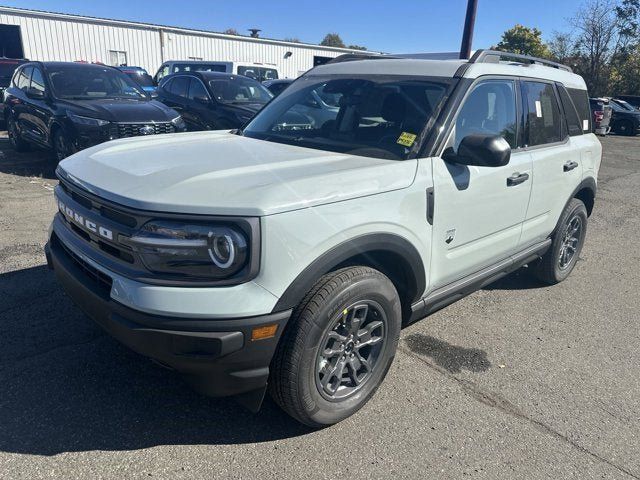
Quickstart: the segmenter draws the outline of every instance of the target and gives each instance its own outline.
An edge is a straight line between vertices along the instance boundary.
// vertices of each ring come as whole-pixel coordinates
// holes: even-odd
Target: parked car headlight
[[[71,112],[67,112],[68,114],[68,118],[73,122],[80,125],[91,126],[96,126],[98,127],[107,125],[111,122],[105,120],[77,115]]]
[[[171,122],[176,128],[177,129],[181,130],[186,128],[186,125],[182,117],[181,116],[177,116],[179,117],[174,118]]]
[[[228,278],[239,272],[247,263],[249,254],[247,238],[241,230],[231,225],[158,220],[154,220],[145,224],[129,241],[134,249],[140,256],[148,270],[158,273],[181,274],[193,277],[216,279]]]

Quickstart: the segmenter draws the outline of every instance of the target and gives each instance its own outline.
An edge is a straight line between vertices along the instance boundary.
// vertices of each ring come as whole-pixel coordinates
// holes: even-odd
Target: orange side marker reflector
[[[274,337],[276,333],[278,325],[273,323],[272,325],[268,325],[257,327],[252,330],[252,334],[251,339],[253,341],[270,338]]]

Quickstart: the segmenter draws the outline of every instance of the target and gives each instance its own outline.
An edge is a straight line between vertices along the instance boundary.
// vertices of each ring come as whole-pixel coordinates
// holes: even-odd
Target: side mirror
[[[459,145],[457,153],[452,148],[448,148],[443,154],[443,159],[448,162],[466,165],[493,167],[505,166],[509,163],[511,154],[511,148],[507,141],[502,137],[498,135],[476,134],[465,136]]]
[[[29,98],[36,99],[44,99],[45,95],[43,91],[35,88],[33,87],[29,87],[26,92],[26,96]]]
[[[205,96],[200,96],[198,97],[194,97],[194,101],[199,104],[207,106],[211,104],[211,102],[209,98]]]

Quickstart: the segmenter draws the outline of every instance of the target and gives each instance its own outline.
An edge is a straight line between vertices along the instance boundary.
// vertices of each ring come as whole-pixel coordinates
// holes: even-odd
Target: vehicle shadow
[[[159,445],[232,444],[262,442],[303,435],[311,431],[290,418],[268,398],[259,414],[253,415],[230,399],[211,399],[191,391],[177,375],[130,351],[105,334],[76,308],[56,284],[52,273],[44,265],[0,275],[0,432],[0,451],[41,455],[53,455],[63,452],[98,450],[134,450]]]
[[[523,267],[507,275],[482,288],[489,291],[495,290],[523,290],[543,288],[548,286],[536,278],[527,271],[527,267]]]
[[[15,152],[11,146],[5,132],[0,132],[0,173],[30,177],[39,177],[49,179],[56,179],[55,172],[56,164],[49,151],[33,147],[30,151],[21,153]]]
[[[450,344],[434,337],[418,333],[413,333],[403,340],[410,350],[418,355],[430,358],[436,365],[446,370],[450,373],[460,373],[463,369],[476,373],[487,371],[491,367],[491,363],[487,357],[487,353],[483,350],[472,348],[467,348]]]

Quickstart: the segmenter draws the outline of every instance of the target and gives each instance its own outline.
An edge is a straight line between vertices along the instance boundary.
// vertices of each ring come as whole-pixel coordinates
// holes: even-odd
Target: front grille
[[[169,122],[165,122],[161,123],[117,123],[112,125],[110,134],[114,138],[124,138],[156,134],[162,134],[175,133],[175,128],[173,124]],[[148,133],[143,130],[148,127],[152,127],[153,132],[149,131]]]
[[[57,244],[66,255],[82,271],[86,278],[96,285],[101,290],[107,293],[111,292],[112,284],[112,279],[110,277],[86,262],[55,237],[52,239]]]

